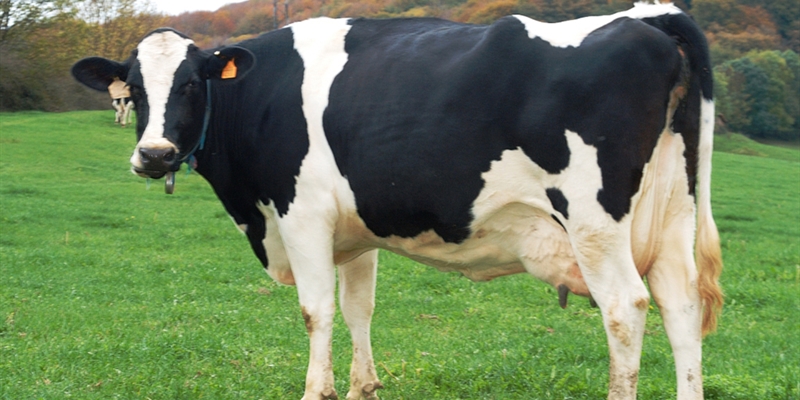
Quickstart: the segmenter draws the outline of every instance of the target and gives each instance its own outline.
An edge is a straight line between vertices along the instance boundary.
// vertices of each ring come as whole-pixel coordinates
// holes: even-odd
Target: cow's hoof
[[[376,391],[384,388],[380,381],[375,380],[371,383],[366,384],[360,388],[360,390],[351,387],[351,391],[347,394],[347,400],[379,400]]]
[[[338,400],[338,396],[335,390],[330,390],[332,391],[320,393],[319,396],[312,396],[308,394],[310,393],[306,393],[301,400]]]
[[[321,393],[321,397],[320,395],[321,400],[338,400],[338,396],[335,390],[329,390],[331,391]]]

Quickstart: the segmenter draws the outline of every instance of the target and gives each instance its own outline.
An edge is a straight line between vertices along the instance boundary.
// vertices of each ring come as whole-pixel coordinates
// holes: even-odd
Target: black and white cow
[[[121,98],[117,99],[113,99],[112,103],[112,107],[115,111],[115,123],[119,124],[123,127],[125,127],[132,122],[132,113],[134,105],[133,101],[129,98]]]
[[[642,277],[646,275],[675,354],[679,399],[702,398],[701,336],[714,328],[722,297],[717,281],[721,268],[719,240],[709,205],[714,104],[707,44],[698,27],[673,4],[639,5],[625,12],[551,24],[519,16],[505,17],[486,27],[432,19],[365,20],[320,18],[301,22],[238,44],[204,52],[176,30],[160,29],[146,36],[128,60],[121,63],[99,58],[84,59],[73,66],[74,77],[94,89],[105,90],[111,77],[120,75],[131,88],[138,115],[138,142],[131,158],[134,173],[144,177],[169,176],[188,160],[208,181],[274,280],[296,286],[311,345],[304,399],[336,398],[332,369],[331,342],[337,272],[341,309],[354,341],[349,399],[374,398],[379,387],[370,344],[378,249],[386,249],[447,271],[458,271],[477,281],[526,271],[566,292],[592,296],[602,312],[610,353],[609,399],[635,399],[648,296]]]
[[[129,89],[126,83],[115,77],[112,82],[108,87],[109,94],[112,99],[112,106],[115,111],[115,123],[117,123],[124,127],[131,122],[132,113],[131,115],[134,104],[131,98]]]

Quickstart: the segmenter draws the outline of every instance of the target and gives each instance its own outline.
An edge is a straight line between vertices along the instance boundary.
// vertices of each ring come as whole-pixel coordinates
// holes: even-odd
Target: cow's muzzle
[[[134,166],[134,171],[141,176],[149,177],[155,179],[159,179],[169,172],[178,170],[180,166],[175,148],[158,148],[154,149],[146,148],[139,148],[139,161],[141,166]]]

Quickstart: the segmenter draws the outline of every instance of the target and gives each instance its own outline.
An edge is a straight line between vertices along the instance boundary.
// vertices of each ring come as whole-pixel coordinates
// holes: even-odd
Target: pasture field
[[[0,114],[0,399],[298,399],[303,392],[308,342],[294,287],[279,286],[270,280],[206,183],[196,174],[179,173],[174,196],[164,195],[163,180],[149,184],[130,173],[128,159],[134,145],[134,130],[114,127],[112,110],[97,112]],[[378,374],[387,389],[380,392],[382,399],[605,399],[609,355],[599,312],[580,297],[571,297],[568,309],[559,309],[555,290],[525,274],[502,278],[486,283],[474,283],[456,274],[445,274],[385,252],[380,255],[376,309],[372,332]],[[733,153],[715,152],[713,204],[722,239],[725,268],[721,279],[727,298],[718,331],[704,341],[704,371],[707,399],[800,399],[800,150],[772,148],[740,139],[718,138],[718,147]],[[676,397],[672,354],[656,307],[648,315],[639,387],[640,399],[666,399]],[[337,390],[343,396],[349,384],[350,340],[344,321],[337,315],[333,346]]]

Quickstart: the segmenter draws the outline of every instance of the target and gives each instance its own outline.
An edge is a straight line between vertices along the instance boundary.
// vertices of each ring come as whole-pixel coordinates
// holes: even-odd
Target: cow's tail
[[[703,33],[690,17],[682,13],[671,13],[650,19],[645,17],[645,21],[676,39],[688,62],[688,91],[682,99],[673,119],[673,129],[683,135],[687,146],[687,162],[696,161],[696,168],[688,167],[690,174],[696,176],[696,181],[690,184],[696,196],[697,210],[697,223],[695,247],[695,255],[698,268],[698,279],[697,286],[704,309],[703,313],[702,330],[704,335],[716,329],[717,317],[723,307],[723,296],[719,283],[722,265],[719,235],[711,210],[711,165],[715,116],[713,96],[713,79],[707,42]],[[696,151],[696,157],[690,156],[692,146]]]
[[[714,102],[710,99],[703,99],[701,106],[700,119],[700,137],[698,149],[697,218],[696,248],[695,253],[699,270],[698,283],[698,289],[704,308],[702,327],[703,335],[713,332],[717,325],[717,316],[723,307],[723,296],[719,283],[719,277],[723,268],[718,230],[712,215],[710,195],[711,177],[711,162],[713,146],[714,116]]]

